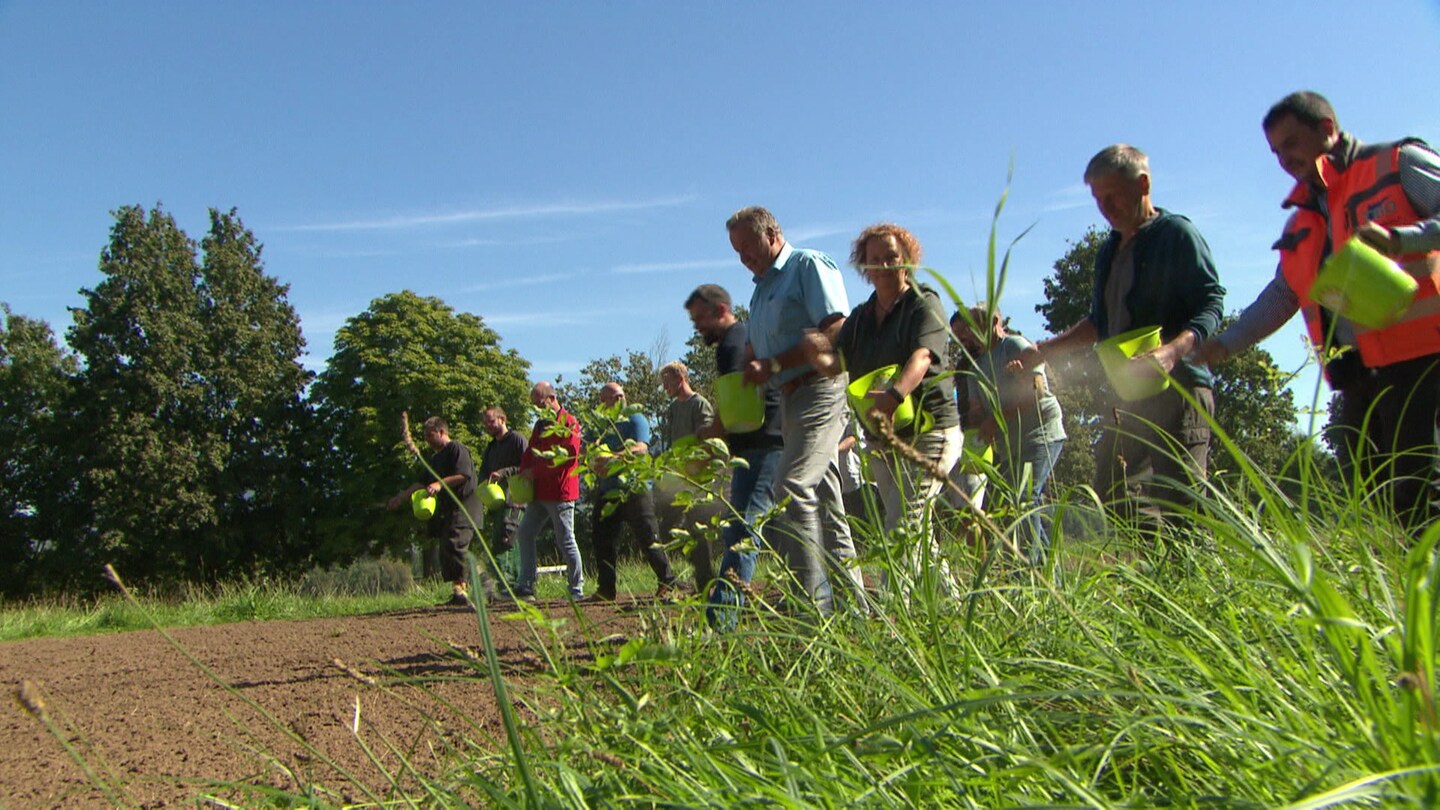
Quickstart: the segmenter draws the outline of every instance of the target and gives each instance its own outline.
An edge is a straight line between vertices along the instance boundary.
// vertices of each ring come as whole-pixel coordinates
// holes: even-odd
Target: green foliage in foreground
[[[1440,728],[1434,703],[1436,610],[1440,589],[1439,528],[1407,545],[1392,523],[1360,498],[1301,488],[1303,505],[1256,475],[1248,488],[1260,498],[1240,501],[1216,484],[1184,528],[1153,535],[1111,524],[1100,535],[1058,537],[1050,571],[1022,568],[1004,547],[1008,526],[986,528],[996,552],[980,555],[951,536],[946,550],[967,587],[957,600],[916,591],[909,600],[882,599],[870,614],[851,608],[828,619],[782,617],[762,599],[734,634],[708,632],[698,603],[642,611],[628,638],[602,637],[579,610],[552,619],[527,608],[497,620],[526,622],[547,672],[540,682],[501,683],[528,707],[528,721],[498,739],[480,723],[447,724],[455,758],[447,773],[410,773],[385,790],[362,787],[374,806],[463,807],[1222,807],[1435,806],[1440,797]],[[252,793],[249,798],[274,806],[328,806],[329,789],[315,785],[304,798]],[[476,688],[488,690],[501,678],[487,660],[475,660]],[[866,563],[872,572],[893,552],[874,534]],[[394,744],[371,731],[356,740],[377,750]],[[1059,508],[1090,510],[1079,491]],[[763,575],[781,573],[772,560]]]
[[[1433,701],[1435,602],[1440,580],[1433,535],[1406,555],[1391,542],[1373,548],[1374,538],[1395,536],[1362,510],[1323,526],[1299,524],[1290,513],[1268,518],[1217,494],[1197,533],[1165,552],[1151,552],[1146,538],[1124,532],[1056,556],[1078,566],[1058,589],[1031,573],[998,577],[971,567],[972,587],[959,602],[925,600],[884,605],[875,617],[848,612],[818,626],[761,614],[730,637],[707,634],[695,610],[654,614],[641,634],[587,670],[553,657],[554,678],[534,706],[540,720],[525,732],[530,761],[555,806],[817,807],[1198,806],[1242,807],[1322,806],[1343,801],[1373,806],[1435,806],[1440,785],[1440,744]],[[479,801],[473,783],[445,782],[442,805]],[[482,772],[501,786],[512,783],[503,759]],[[1099,551],[1138,561],[1099,566]]]

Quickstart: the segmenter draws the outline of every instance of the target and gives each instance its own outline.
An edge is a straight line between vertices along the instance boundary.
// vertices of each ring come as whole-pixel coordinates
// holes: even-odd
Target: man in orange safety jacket
[[[1382,484],[1401,520],[1417,531],[1428,522],[1435,506],[1437,482],[1437,415],[1440,411],[1440,208],[1440,155],[1418,138],[1368,145],[1339,129],[1333,106],[1320,94],[1304,90],[1285,97],[1270,109],[1263,121],[1266,138],[1281,167],[1297,181],[1283,206],[1293,211],[1279,242],[1280,266],[1275,278],[1227,331],[1205,342],[1197,351],[1198,359],[1213,365],[1271,335],[1298,310],[1303,313],[1312,344],[1323,352],[1326,379],[1338,394],[1328,437],[1348,475],[1365,489]],[[1394,259],[1419,282],[1415,297],[1396,323],[1381,329],[1368,329],[1322,307],[1308,295],[1323,261],[1354,235]]]

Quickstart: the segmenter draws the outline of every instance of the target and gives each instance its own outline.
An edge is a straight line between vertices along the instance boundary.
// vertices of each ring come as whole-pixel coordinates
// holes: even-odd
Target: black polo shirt
[[[903,366],[918,348],[929,349],[932,362],[916,392],[919,408],[932,414],[934,431],[959,426],[954,383],[946,363],[949,329],[938,293],[926,285],[912,284],[901,296],[882,324],[878,320],[875,294],[853,310],[842,326],[835,347],[843,355],[851,380],[857,379],[877,369],[892,364]],[[912,432],[914,426],[908,426],[900,435]]]

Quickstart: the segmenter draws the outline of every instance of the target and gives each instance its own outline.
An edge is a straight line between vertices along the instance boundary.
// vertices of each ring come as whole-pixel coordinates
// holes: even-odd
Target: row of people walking
[[[952,333],[973,359],[969,422],[997,444],[996,469],[1012,492],[1024,487],[1036,506],[1066,439],[1044,364],[1140,326],[1159,326],[1159,346],[1129,361],[1122,373],[1139,378],[1165,376],[1171,384],[1158,394],[1131,401],[1112,395],[1104,408],[1104,433],[1096,448],[1095,490],[1121,517],[1174,515],[1196,501],[1196,481],[1206,473],[1215,403],[1212,364],[1259,341],[1301,310],[1340,402],[1337,418],[1341,463],[1383,488],[1401,519],[1414,528],[1429,521],[1436,482],[1436,418],[1440,403],[1440,156],[1416,138],[1367,146],[1340,129],[1332,105],[1317,93],[1301,90],[1273,105],[1262,121],[1267,144],[1296,183],[1283,205],[1293,211],[1279,243],[1280,265],[1274,280],[1223,334],[1219,334],[1225,292],[1208,245],[1189,218],[1154,204],[1148,156],[1132,145],[1114,144],[1094,155],[1082,175],[1111,230],[1095,260],[1093,298],[1088,314],[1058,335],[1033,345],[1008,332],[996,305],[964,307],[949,318],[937,292],[915,277],[923,257],[918,239],[905,228],[886,223],[867,228],[854,240],[850,261],[874,291],[852,310],[842,275],[830,256],[789,244],[775,216],[759,205],[739,210],[725,222],[731,246],[753,279],[748,322],[738,320],[730,294],[718,284],[701,285],[683,302],[697,331],[715,350],[718,373],[740,372],[767,395],[766,420],[756,431],[724,434],[731,452],[747,462],[732,477],[729,499],[738,517],[726,526],[719,569],[710,588],[711,619],[722,625],[753,575],[756,549],[769,545],[782,556],[802,599],[823,614],[834,609],[836,579],[863,600],[853,541],[843,517],[837,451],[844,427],[847,383],[890,365],[895,373],[867,393],[861,424],[884,509],[887,541],[904,538],[887,572],[900,592],[920,581],[953,588],[928,515],[962,449],[961,421],[947,346]],[[573,470],[549,462],[557,448],[578,460],[581,436],[577,420],[562,408],[549,383],[538,383],[531,401],[545,413],[515,470],[534,480],[535,504],[519,523],[520,570],[513,586],[518,596],[534,592],[534,538],[546,519],[554,526],[574,598],[582,597],[583,579],[570,516],[579,487]],[[1377,329],[1350,321],[1341,305],[1309,297],[1325,258],[1354,236],[1397,260],[1419,285],[1413,300],[1395,322]],[[614,536],[597,525],[599,598],[614,598]],[[614,511],[648,548],[654,517],[638,493]],[[1020,526],[1030,560],[1043,559],[1047,532],[1036,508]],[[649,431],[616,425],[613,452],[646,452]],[[658,552],[649,555],[662,591],[674,582],[668,561]],[[762,538],[753,527],[777,503],[783,508]],[[920,417],[898,424],[893,415],[907,402]]]

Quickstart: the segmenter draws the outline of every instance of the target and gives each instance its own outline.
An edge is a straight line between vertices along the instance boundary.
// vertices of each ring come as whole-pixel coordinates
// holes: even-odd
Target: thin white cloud
[[[1041,212],[1053,212],[1077,209],[1095,204],[1088,188],[1084,183],[1078,183],[1052,191],[1047,196],[1047,202],[1041,208]]]
[[[340,260],[382,258],[408,254],[404,251],[395,250],[335,249],[316,247],[292,247],[271,243],[266,245],[266,252],[267,258],[286,254],[320,260]]]
[[[275,229],[289,231],[337,231],[392,230],[438,225],[458,224],[507,219],[538,218],[569,215],[580,216],[626,211],[673,207],[696,200],[694,194],[638,201],[610,201],[519,206],[417,214],[406,214],[380,218],[284,226]]]
[[[556,375],[562,374],[569,380],[577,379],[579,370],[589,363],[589,360],[538,360],[532,361],[530,371],[533,379],[549,379],[553,380]]]
[[[739,265],[738,259],[731,258],[727,259],[661,262],[619,265],[611,269],[614,274],[640,274],[679,270],[690,270],[726,268]]]
[[[806,227],[785,231],[786,241],[793,245],[803,247],[806,242],[841,234],[858,233],[858,229],[851,226],[842,226],[830,224]]]
[[[486,282],[470,285],[460,289],[459,293],[471,293],[547,284],[576,277],[578,273],[552,273],[548,274],[515,277],[502,280]]]
[[[534,237],[509,239],[477,238],[437,242],[435,246],[444,249],[466,249],[476,247],[510,247],[565,243],[574,241],[579,237],[573,233]]]

